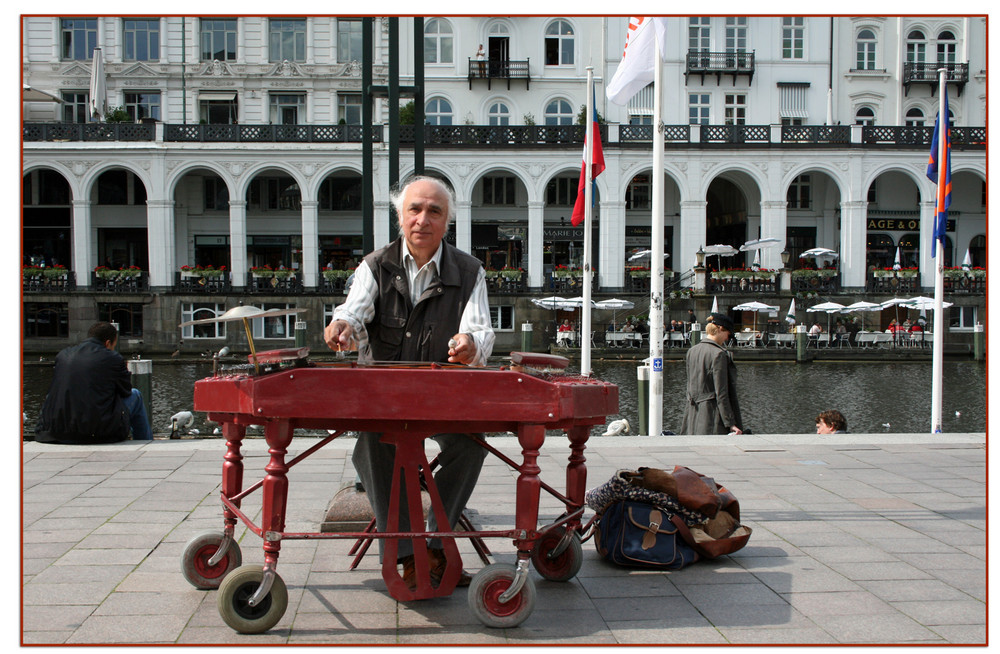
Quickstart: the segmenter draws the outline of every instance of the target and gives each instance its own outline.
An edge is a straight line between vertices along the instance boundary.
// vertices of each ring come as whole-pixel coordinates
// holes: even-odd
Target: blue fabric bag
[[[699,554],[685,542],[673,514],[655,505],[634,501],[624,500],[608,505],[599,519],[595,536],[595,542],[598,552],[607,560],[622,566],[674,570],[680,569],[699,560]]]

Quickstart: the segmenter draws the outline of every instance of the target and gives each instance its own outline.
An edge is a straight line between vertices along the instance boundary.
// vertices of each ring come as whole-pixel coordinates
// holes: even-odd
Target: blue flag
[[[951,168],[950,164],[951,150],[950,128],[948,124],[948,108],[947,85],[943,87],[945,113],[944,118],[944,126],[942,130],[942,118],[940,111],[935,122],[930,154],[926,174],[931,181],[938,185],[936,208],[932,245],[932,256],[936,256],[938,242],[944,243],[946,237],[947,211],[951,201]],[[944,138],[944,160],[943,165],[939,165],[939,138]]]

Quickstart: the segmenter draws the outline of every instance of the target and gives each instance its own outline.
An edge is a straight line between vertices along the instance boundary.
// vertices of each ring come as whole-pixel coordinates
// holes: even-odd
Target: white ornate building
[[[295,285],[273,286],[265,301],[286,305],[323,302],[325,267],[345,268],[364,254],[365,225],[362,216],[362,19],[337,17],[93,18],[23,16],[23,83],[62,102],[25,92],[23,107],[23,236],[25,263],[61,264],[75,274],[75,290],[25,285],[25,318],[56,315],[54,332],[37,320],[25,330],[28,338],[64,340],[122,304],[140,304],[137,333],[165,348],[179,337],[165,326],[263,292],[249,271],[266,265],[295,271]],[[986,266],[986,17],[810,17],[669,18],[667,57],[663,65],[665,241],[675,288],[687,286],[701,246],[776,237],[783,246],[762,251],[762,268],[781,269],[783,249],[795,268],[801,251],[819,246],[839,252],[839,279],[827,293],[887,293],[870,268],[890,267],[898,249],[903,267],[920,269],[912,290],[933,285],[929,244],[936,186],[924,174],[938,101],[937,67],[946,66],[953,131],[952,192],[946,261],[957,266],[968,250],[976,267]],[[399,82],[404,88],[415,85],[414,38],[422,39],[425,172],[447,179],[458,197],[453,241],[492,268],[523,267],[522,293],[553,289],[555,268],[581,262],[582,230],[568,226],[581,166],[582,127],[574,125],[584,103],[587,66],[594,68],[607,169],[597,179],[594,241],[597,290],[619,293],[642,289],[630,279],[629,252],[650,245],[652,86],[620,108],[602,94],[621,58],[628,19],[590,17],[436,18],[421,21],[399,18]],[[373,223],[366,228],[376,247],[394,236],[387,197],[396,163],[390,158],[389,101],[381,94],[374,100]],[[121,108],[134,123],[93,122],[87,113],[94,47],[102,47],[109,106]],[[212,301],[180,275],[182,266],[226,266],[229,276]],[[390,19],[374,20],[374,85],[387,85],[390,72]],[[104,265],[142,269],[141,283],[107,300],[107,285],[91,271]],[[499,325],[513,334],[527,311],[516,293],[497,298]],[[983,298],[973,292],[951,322],[959,331],[982,319]],[[414,173],[413,127],[401,127],[399,177]],[[721,266],[749,265],[743,254]],[[481,43],[487,53],[482,63],[474,56]]]

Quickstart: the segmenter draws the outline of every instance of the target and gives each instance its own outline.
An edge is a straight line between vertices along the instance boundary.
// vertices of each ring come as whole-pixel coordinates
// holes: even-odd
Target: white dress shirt
[[[357,345],[359,363],[371,363],[372,358],[366,326],[374,317],[375,300],[378,295],[378,287],[366,260],[362,260],[354,274],[354,278],[346,301],[335,308],[332,320],[345,320],[350,325]],[[463,311],[458,332],[469,334],[473,339],[477,349],[476,356],[471,365],[485,366],[493,348],[495,337],[492,326],[484,271],[480,266],[472,293]],[[412,305],[416,305],[423,292],[437,279],[442,250],[441,246],[424,266],[418,269],[405,241],[403,240],[403,266],[406,272]]]

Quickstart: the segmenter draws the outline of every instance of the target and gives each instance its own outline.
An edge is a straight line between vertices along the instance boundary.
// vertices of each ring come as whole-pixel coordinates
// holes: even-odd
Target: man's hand
[[[474,339],[468,334],[460,333],[454,335],[450,342],[448,363],[462,363],[468,365],[472,364],[476,358],[477,348]]]
[[[325,328],[324,335],[324,339],[326,343],[332,350],[337,351],[350,350],[352,346],[353,336],[351,327],[346,321],[340,320],[334,320]]]
[[[739,435],[743,434],[743,433],[742,429],[737,426],[731,426],[729,434],[732,435]]]

